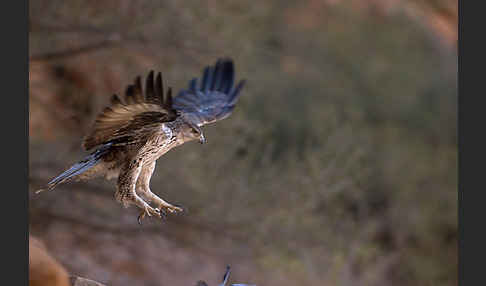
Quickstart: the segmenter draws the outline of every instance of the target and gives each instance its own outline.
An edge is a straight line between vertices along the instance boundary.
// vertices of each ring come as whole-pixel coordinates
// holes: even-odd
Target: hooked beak
[[[202,144],[206,143],[206,140],[203,134],[201,132],[199,139],[199,143]]]

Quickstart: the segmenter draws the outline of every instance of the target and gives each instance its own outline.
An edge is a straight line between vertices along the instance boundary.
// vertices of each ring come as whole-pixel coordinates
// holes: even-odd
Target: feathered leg
[[[134,159],[136,160],[131,160],[126,164],[122,168],[119,175],[117,185],[117,191],[115,195],[117,201],[121,202],[126,208],[129,204],[133,204],[140,208],[142,211],[138,219],[140,224],[142,218],[146,215],[150,216],[154,215],[160,217],[160,211],[152,207],[144,201],[136,194],[135,189],[136,183],[142,169],[141,158]]]
[[[147,198],[151,202],[155,203],[160,211],[166,210],[171,213],[179,212],[182,211],[182,208],[173,205],[165,201],[151,191],[149,186],[152,175],[155,168],[156,162],[154,162],[143,165],[139,176],[136,184],[136,188],[137,192]]]

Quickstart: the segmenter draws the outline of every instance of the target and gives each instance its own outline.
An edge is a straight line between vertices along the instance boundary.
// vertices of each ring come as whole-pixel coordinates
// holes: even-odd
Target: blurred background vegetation
[[[268,285],[457,285],[457,1],[354,0],[258,1],[92,1],[29,1],[29,14],[30,212],[30,232],[40,238],[69,272],[112,285],[193,285],[199,278],[215,284],[226,264],[232,265],[234,281]],[[168,221],[146,220],[142,227],[137,226],[135,208],[124,209],[114,199],[114,183],[100,180],[65,185],[49,193],[34,196],[32,192],[84,155],[79,143],[112,93],[121,93],[137,74],[145,76],[151,68],[163,72],[165,82],[177,90],[222,55],[235,59],[238,78],[247,78],[247,85],[232,117],[204,129],[209,144],[190,143],[174,149],[159,160],[151,185],[154,192],[189,209],[184,216],[170,216]]]

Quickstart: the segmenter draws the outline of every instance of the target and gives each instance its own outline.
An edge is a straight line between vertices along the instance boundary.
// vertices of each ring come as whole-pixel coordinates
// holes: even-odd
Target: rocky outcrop
[[[41,241],[31,236],[29,238],[29,286],[42,286],[46,285],[53,286],[70,286],[68,273],[60,263],[48,253],[47,249]]]

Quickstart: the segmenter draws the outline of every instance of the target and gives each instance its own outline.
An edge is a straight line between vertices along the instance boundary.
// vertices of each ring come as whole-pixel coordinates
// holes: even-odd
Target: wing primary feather
[[[149,73],[149,74],[146,79],[145,90],[145,96],[147,100],[152,100],[155,98],[154,87],[154,72],[152,69]]]
[[[229,93],[233,85],[234,77],[234,66],[232,61],[228,59],[225,63],[223,71],[223,78],[221,86],[219,90],[219,91],[224,93],[227,94]]]
[[[189,89],[192,93],[196,93],[197,87],[197,78],[193,78],[190,82],[189,85]]]
[[[113,94],[110,101],[112,105],[123,104],[117,94]]]
[[[133,85],[128,85],[125,91],[125,100],[127,104],[131,104],[135,103],[135,89]]]
[[[210,89],[211,91],[218,90],[221,81],[222,75],[222,61],[220,60],[218,60],[215,67],[214,74],[214,78],[211,85]]]
[[[143,101],[143,96],[141,80],[141,76],[137,76],[135,79],[134,87],[134,91],[135,97],[137,100],[138,101]]]
[[[164,103],[165,107],[169,110],[172,110],[173,99],[172,96],[172,89],[173,88],[169,87],[167,92],[166,99]]]
[[[237,85],[234,90],[230,94],[228,100],[228,106],[229,104],[231,106],[235,104],[238,98],[239,94],[239,93],[245,84],[246,82],[246,80],[241,80]]]
[[[209,76],[210,68],[209,66],[205,68],[203,72],[203,75],[201,83],[200,90],[205,91],[209,88],[208,80]]]
[[[162,74],[159,72],[156,77],[155,86],[155,93],[157,101],[161,104],[164,102],[164,91],[163,87]]]

